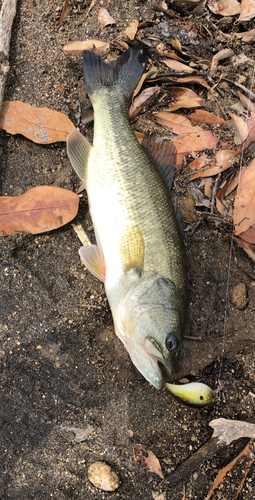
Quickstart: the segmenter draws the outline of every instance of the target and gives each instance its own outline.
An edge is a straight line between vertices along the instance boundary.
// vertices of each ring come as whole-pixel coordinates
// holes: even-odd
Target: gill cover
[[[183,303],[180,291],[170,280],[150,271],[146,271],[139,277],[134,269],[129,272],[134,274],[134,278],[126,293],[119,302],[115,319],[116,332],[126,347],[134,364],[146,379],[157,389],[161,389],[167,380],[170,380],[178,358],[184,327],[182,320]],[[171,337],[173,342],[168,342]]]

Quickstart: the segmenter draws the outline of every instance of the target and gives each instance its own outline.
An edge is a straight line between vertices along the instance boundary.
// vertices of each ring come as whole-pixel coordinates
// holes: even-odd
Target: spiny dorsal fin
[[[67,139],[67,151],[71,164],[74,169],[86,188],[86,173],[89,156],[92,149],[92,147],[86,138],[80,133],[78,129],[74,129],[69,135]]]
[[[141,228],[137,225],[132,225],[127,228],[125,232],[122,236],[120,240],[121,258],[123,268],[126,273],[131,269],[135,269],[141,274],[143,270],[145,250],[145,247],[143,235]]]
[[[170,192],[172,185],[175,172],[176,150],[175,146],[169,141],[165,141],[161,143],[157,143],[152,135],[145,135],[142,143],[142,147],[146,150],[147,154],[151,157],[155,164],[169,191]]]
[[[79,253],[81,259],[83,263],[93,275],[95,275],[100,281],[104,282],[106,278],[106,267],[104,257],[102,252],[97,245],[88,245],[80,248]]]

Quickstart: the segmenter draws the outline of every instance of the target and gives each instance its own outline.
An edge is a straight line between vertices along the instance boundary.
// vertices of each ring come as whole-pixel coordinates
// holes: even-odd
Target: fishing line
[[[231,266],[232,255],[234,250],[234,223],[232,223],[232,229],[230,249],[229,255],[228,268],[225,304],[224,319],[223,332],[222,349],[220,363],[218,379],[218,387],[216,391],[218,397],[220,400],[221,391],[222,387],[221,382],[221,377],[223,366],[223,362],[226,345],[226,332],[228,309],[228,302],[230,278]],[[244,142],[241,149],[240,160],[239,175],[237,189],[237,195],[238,193],[240,184],[241,174],[243,166],[244,148]],[[245,122],[247,125],[249,114],[251,98],[249,100]],[[251,79],[250,89],[254,88],[253,87],[255,70],[255,65],[253,68],[253,73]]]

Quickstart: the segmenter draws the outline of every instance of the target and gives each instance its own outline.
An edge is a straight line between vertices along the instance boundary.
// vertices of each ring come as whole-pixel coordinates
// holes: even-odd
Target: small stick
[[[214,190],[211,203],[211,209],[210,211],[212,215],[214,210],[214,205],[217,191],[221,176],[221,173],[219,173],[215,183]]]
[[[72,226],[83,246],[91,245],[91,242],[80,223],[72,223]]]
[[[0,108],[1,110],[3,101],[5,85],[8,73],[10,68],[9,63],[9,54],[11,35],[11,31],[13,22],[16,12],[17,0],[3,0],[2,6],[0,14]]]
[[[242,90],[249,95],[250,99],[251,97],[255,99],[255,94],[248,89],[244,86],[243,85],[233,81],[227,78],[223,77],[222,76],[221,80],[225,81],[234,85]]]
[[[255,424],[242,421],[233,421],[221,418],[210,421],[209,425],[215,430],[212,437],[196,452],[187,460],[179,465],[175,471],[165,477],[163,483],[164,483],[171,487],[183,480],[187,478],[187,476],[207,460],[211,458],[219,451],[233,442],[243,437],[254,439],[255,437]]]

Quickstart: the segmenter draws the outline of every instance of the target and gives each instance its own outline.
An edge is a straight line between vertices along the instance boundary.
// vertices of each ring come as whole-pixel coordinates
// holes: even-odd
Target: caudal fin
[[[120,56],[116,61],[106,62],[98,55],[89,51],[83,51],[83,71],[88,93],[91,99],[91,96],[104,88],[113,88],[119,91],[126,96],[127,99],[130,100],[137,85],[144,71],[144,67],[147,57],[146,51],[143,49],[138,49],[130,48]]]

